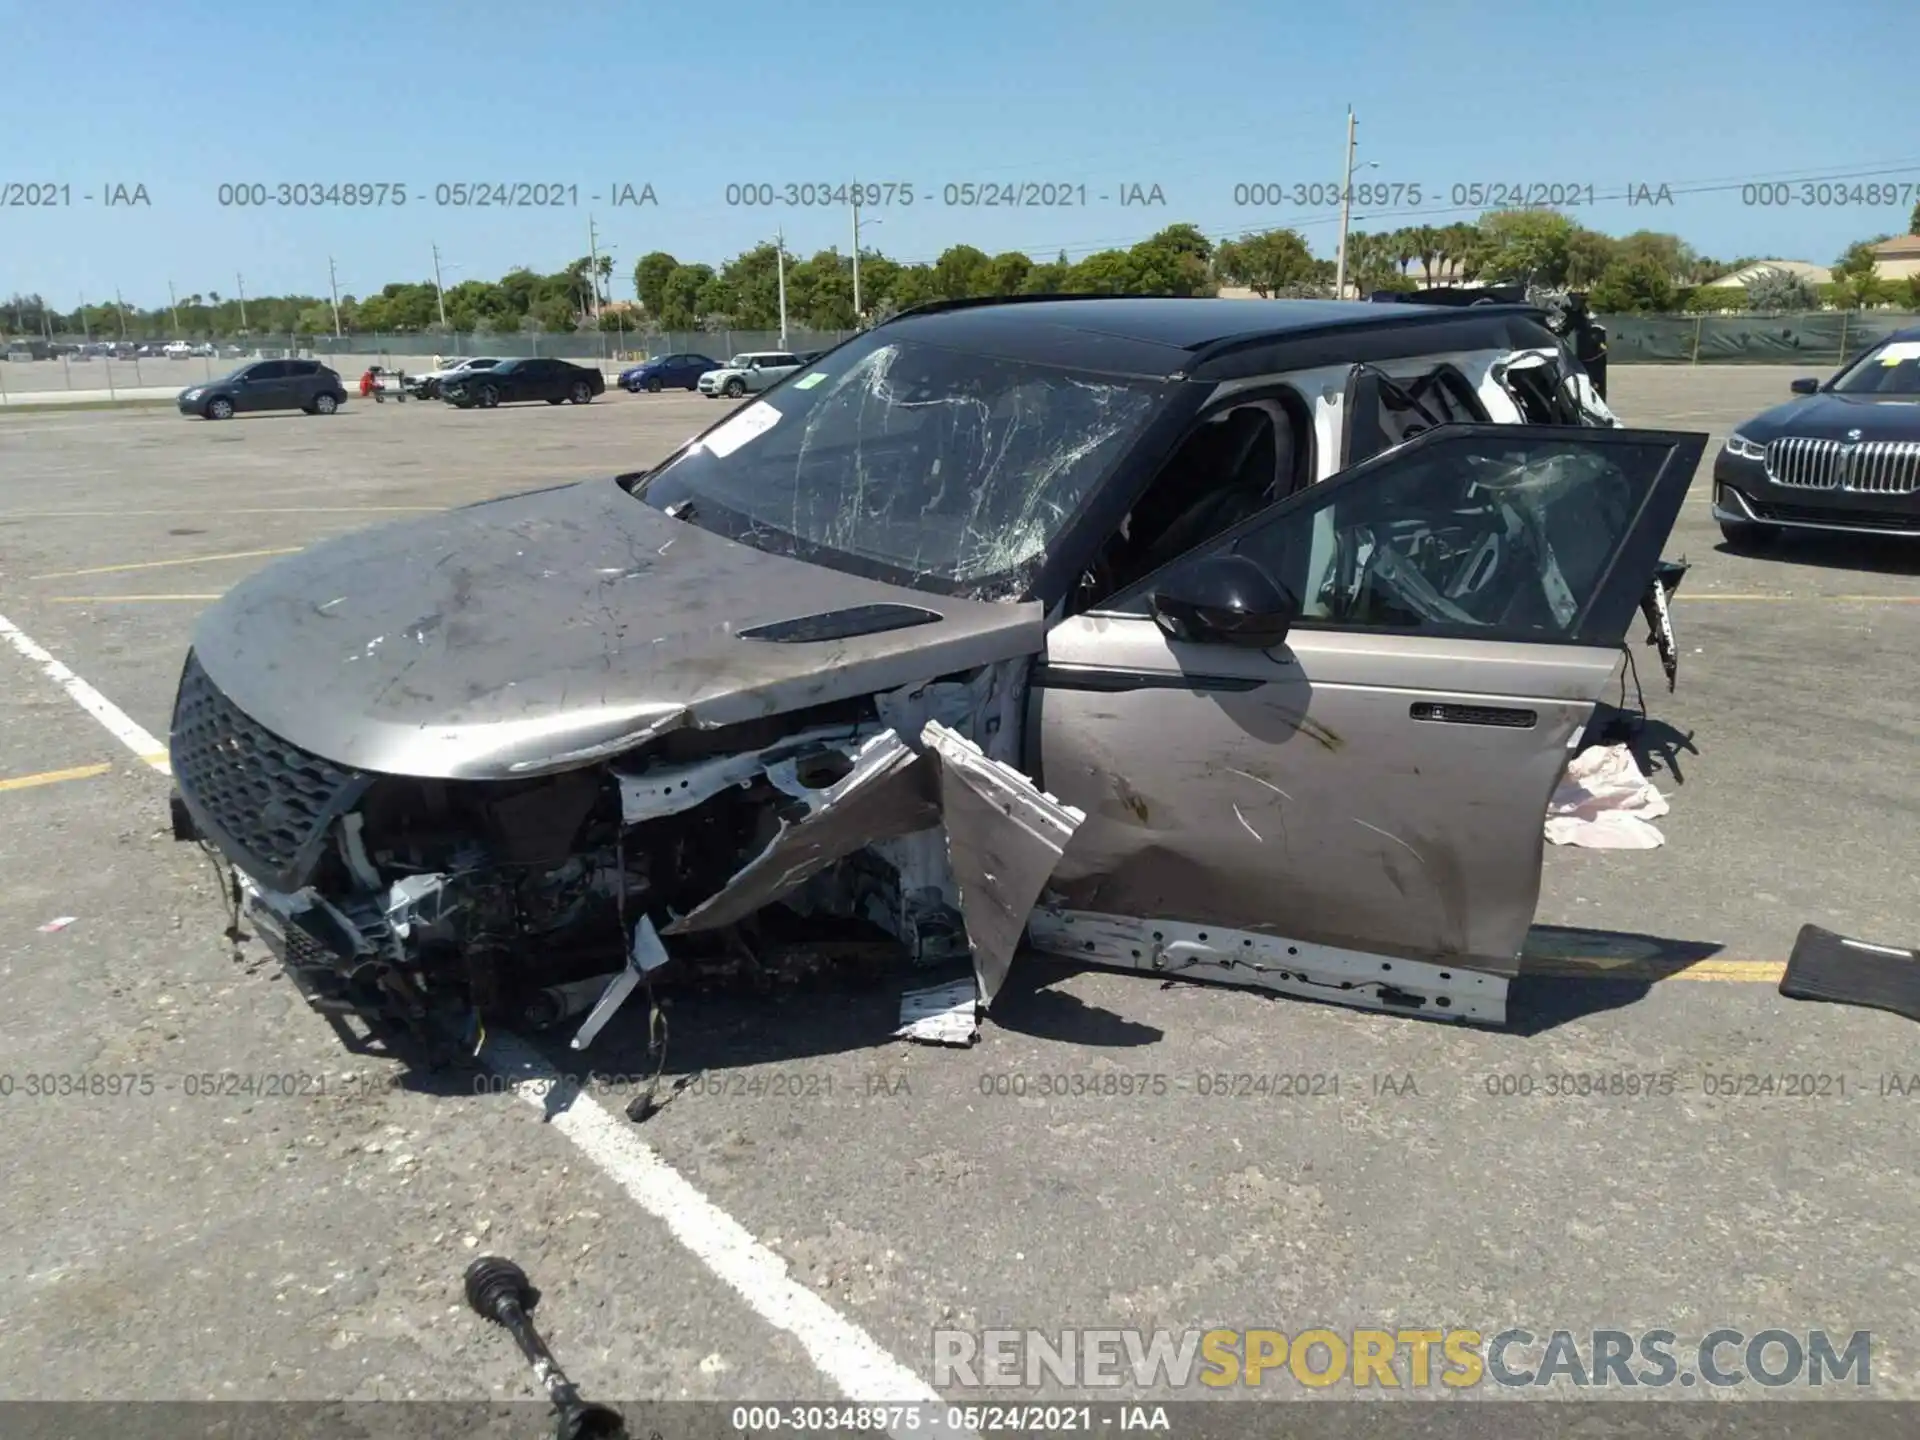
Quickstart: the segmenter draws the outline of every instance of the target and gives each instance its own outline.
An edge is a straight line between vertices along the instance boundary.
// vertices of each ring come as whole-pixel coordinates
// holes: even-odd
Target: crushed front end
[[[176,836],[208,845],[230,869],[237,900],[312,1005],[339,1025],[350,1015],[372,1030],[443,1042],[489,1022],[547,1028],[596,1009],[626,974],[672,956],[662,980],[795,981],[847,963],[868,969],[877,957],[928,966],[973,958],[998,984],[1018,934],[981,946],[971,937],[942,822],[942,766],[976,773],[996,765],[970,736],[998,749],[1002,722],[1016,713],[1024,667],[1002,664],[896,691],[727,727],[675,730],[636,750],[596,763],[528,779],[467,781],[372,774],[319,757],[269,732],[222,693],[190,653],[181,680],[171,732]]]

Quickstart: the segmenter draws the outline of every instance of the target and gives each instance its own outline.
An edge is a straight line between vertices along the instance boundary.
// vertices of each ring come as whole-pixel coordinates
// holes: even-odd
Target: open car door
[[[1262,511],[1101,604],[1054,626],[1030,693],[1029,740],[1043,785],[1085,813],[1028,928],[1035,947],[1090,960],[1434,1016],[1498,1021],[1538,899],[1545,808],[1613,668],[1705,446],[1704,435],[1607,428],[1450,424],[1427,432]]]

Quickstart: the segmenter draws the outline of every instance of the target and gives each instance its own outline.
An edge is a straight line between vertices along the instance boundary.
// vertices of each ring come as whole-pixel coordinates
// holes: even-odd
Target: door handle
[[[1410,718],[1417,721],[1523,729],[1534,728],[1538,719],[1537,712],[1529,709],[1492,706],[1477,706],[1430,702],[1414,702],[1409,709]]]

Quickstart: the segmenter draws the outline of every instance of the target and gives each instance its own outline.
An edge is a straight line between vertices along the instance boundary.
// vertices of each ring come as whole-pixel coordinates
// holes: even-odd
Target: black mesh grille
[[[304,885],[331,822],[359,796],[367,777],[302,750],[272,734],[243,713],[213,684],[190,652],[181,680],[170,733],[170,758],[178,786],[199,820],[226,841],[232,859],[265,885],[285,892]]]

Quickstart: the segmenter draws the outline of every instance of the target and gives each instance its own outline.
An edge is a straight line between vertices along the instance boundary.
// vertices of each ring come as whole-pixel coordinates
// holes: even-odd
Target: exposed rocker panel
[[[1070,910],[1041,909],[1032,913],[1027,930],[1033,947],[1043,952],[1174,977],[1256,988],[1363,1009],[1440,1020],[1468,1020],[1497,1025],[1506,1023],[1507,978],[1425,962],[1385,957],[1224,928]]]
[[[940,759],[940,805],[983,1006],[990,1006],[1008,971],[1029,915],[1085,813],[1041,791],[1014,767],[986,757],[979,747],[937,721],[928,721],[920,738]]]
[[[766,767],[770,781],[808,807],[800,820],[782,820],[775,838],[719,891],[662,930],[665,935],[702,931],[733,923],[787,894],[835,862],[875,841],[893,838],[939,824],[940,812],[931,793],[930,763],[907,746],[896,732],[888,729],[869,738],[853,755],[853,769],[826,789],[811,790],[798,780],[796,760],[784,760]]]

